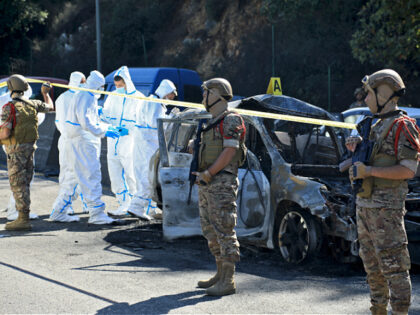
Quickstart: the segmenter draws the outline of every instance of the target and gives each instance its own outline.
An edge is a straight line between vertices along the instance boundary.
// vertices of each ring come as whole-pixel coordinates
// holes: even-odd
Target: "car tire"
[[[285,261],[292,264],[299,264],[306,263],[314,258],[321,248],[322,244],[322,233],[320,225],[310,213],[296,206],[292,208],[281,210],[277,212],[273,236],[275,247]]]

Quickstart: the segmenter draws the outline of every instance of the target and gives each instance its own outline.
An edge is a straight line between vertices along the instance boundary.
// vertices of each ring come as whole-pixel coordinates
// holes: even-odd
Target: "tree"
[[[420,59],[420,0],[370,0],[363,6],[358,14],[360,19],[358,30],[354,33],[350,42],[354,56],[364,64],[383,65],[400,71],[402,75],[419,77]]]
[[[322,107],[326,108],[328,103],[328,68],[332,74],[331,86],[332,90],[332,111],[338,111],[345,109],[352,102],[354,89],[360,85],[360,78],[364,73],[358,60],[353,57],[349,43],[357,18],[357,14],[362,6],[363,0],[352,1],[340,0],[331,1],[327,0],[264,0],[262,11],[271,23],[275,23],[276,33],[276,71],[282,78],[283,90],[289,95],[293,96]]]
[[[45,25],[48,15],[47,11],[41,9],[38,4],[29,1],[21,0],[4,0],[0,2],[0,23],[2,31],[0,34],[0,46],[2,50],[0,57],[0,73],[8,73],[17,71],[22,72],[28,71],[28,63],[31,57],[31,38],[43,32],[43,25]]]

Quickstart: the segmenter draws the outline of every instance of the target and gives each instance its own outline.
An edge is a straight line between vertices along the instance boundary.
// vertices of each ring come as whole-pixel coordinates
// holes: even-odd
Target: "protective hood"
[[[165,80],[162,80],[158,88],[156,89],[155,94],[159,96],[160,99],[162,99],[167,95],[173,92],[177,95],[176,87],[173,82],[167,79],[163,79]]]
[[[71,73],[69,81],[69,85],[72,86],[79,87],[81,83],[82,79],[86,79],[84,74],[78,71],[76,71]]]
[[[92,71],[86,81],[86,88],[91,89],[97,90],[98,89],[105,84],[105,79],[104,77],[99,71],[95,70],[93,71]]]
[[[115,72],[114,77],[115,79],[115,76],[119,76],[122,77],[126,85],[126,90],[128,94],[129,94],[135,91],[136,90],[131,78],[128,67],[126,66],[122,66]]]

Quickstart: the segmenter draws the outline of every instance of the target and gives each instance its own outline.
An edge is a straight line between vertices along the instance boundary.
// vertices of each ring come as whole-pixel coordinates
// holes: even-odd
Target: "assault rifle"
[[[352,165],[356,162],[361,162],[367,164],[370,158],[374,144],[369,138],[372,122],[373,117],[367,116],[357,125],[357,129],[362,140],[356,147],[355,151],[352,153],[352,157],[340,163],[339,168],[341,172],[343,172],[351,167],[355,167]],[[357,179],[352,184],[353,190],[354,196],[360,191],[362,184],[363,180]],[[355,169],[352,170],[355,171]]]
[[[370,159],[372,152],[374,144],[373,142],[369,140],[373,116],[366,116],[357,126],[358,133],[362,137],[362,141],[357,145],[355,150],[352,155],[352,168],[355,162],[361,162],[367,165]],[[353,192],[356,194],[361,190],[363,179],[356,179],[353,183]],[[354,175],[356,175],[356,169],[353,169]]]
[[[203,128],[204,119],[200,119],[198,125],[196,137],[194,141],[193,148],[193,158],[191,162],[189,174],[189,179],[190,185],[187,203],[189,205],[191,201],[191,195],[193,186],[195,183],[196,179],[196,175],[192,174],[192,173],[197,171],[198,170],[199,148],[201,140],[202,126]]]

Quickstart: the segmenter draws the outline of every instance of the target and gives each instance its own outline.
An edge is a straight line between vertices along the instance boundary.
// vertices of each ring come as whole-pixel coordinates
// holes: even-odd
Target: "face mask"
[[[123,87],[119,87],[121,88],[116,88],[115,92],[117,92],[115,93],[125,94],[125,88]]]

